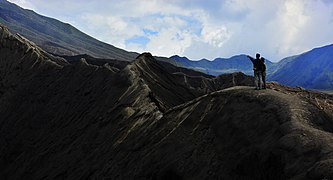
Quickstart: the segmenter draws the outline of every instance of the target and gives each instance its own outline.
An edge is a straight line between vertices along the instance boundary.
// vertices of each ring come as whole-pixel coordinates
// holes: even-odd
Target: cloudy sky
[[[268,59],[277,61],[285,57],[302,53],[311,49],[333,43],[333,0],[327,0],[100,0],[96,1],[88,0],[58,0],[54,1],[44,0],[9,0],[25,8],[32,9],[38,13],[70,23],[82,31],[100,40],[127,50],[139,52],[149,51],[155,55],[168,56],[176,54],[189,57],[191,59],[200,59],[204,58],[213,59],[217,57],[229,57],[239,54],[254,54],[259,52]]]

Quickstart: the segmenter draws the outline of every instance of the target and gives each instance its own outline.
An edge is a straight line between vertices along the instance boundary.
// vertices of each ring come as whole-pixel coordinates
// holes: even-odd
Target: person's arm
[[[255,59],[252,57],[248,55],[247,56],[252,62],[253,64]]]

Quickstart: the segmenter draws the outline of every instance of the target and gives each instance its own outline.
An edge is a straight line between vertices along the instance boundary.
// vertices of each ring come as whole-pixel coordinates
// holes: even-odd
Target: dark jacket
[[[260,60],[259,63],[259,70],[264,72],[265,70],[266,72],[266,66],[264,61]]]
[[[256,59],[250,56],[246,56],[252,61],[253,65],[253,70],[256,71],[262,71],[263,66],[261,65],[263,64],[261,60],[260,59]]]

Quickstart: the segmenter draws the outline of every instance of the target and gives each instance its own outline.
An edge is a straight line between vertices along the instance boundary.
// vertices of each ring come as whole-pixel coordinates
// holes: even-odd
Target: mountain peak
[[[8,28],[0,23],[0,47],[4,49],[5,52],[7,48],[8,50],[15,52],[16,57],[17,56],[23,56],[28,54],[32,57],[28,60],[28,58],[25,63],[29,62],[33,64],[34,66],[36,61],[46,61],[58,66],[61,66],[67,64],[67,63],[64,59],[55,57],[47,53],[36,45],[36,44],[30,41],[26,38],[19,34],[14,35],[10,32]],[[15,62],[18,63],[20,62]]]
[[[141,54],[136,57],[137,60],[142,59],[148,59],[155,60],[155,59],[150,52],[145,52]]]
[[[188,58],[184,56],[174,55],[168,58],[173,59],[174,58],[179,59],[183,59],[190,60]]]
[[[138,66],[145,69],[146,70],[149,71],[149,70],[148,66],[153,66],[159,62],[153,57],[151,53],[147,52],[145,52],[136,57],[136,59],[130,64],[135,64],[133,65]],[[147,68],[148,68],[147,70],[146,68]]]
[[[7,27],[0,23],[0,32],[3,33],[7,34],[7,35],[11,34],[9,31],[9,29]],[[0,0],[1,3],[2,0]]]

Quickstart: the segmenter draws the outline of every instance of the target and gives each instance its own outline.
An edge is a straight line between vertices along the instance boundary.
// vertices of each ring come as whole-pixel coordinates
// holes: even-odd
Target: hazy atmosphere
[[[298,54],[316,47],[332,44],[333,20],[333,1],[325,0],[273,0],[269,1],[263,0],[212,0],[208,1],[198,0],[144,0],[140,1],[132,0],[121,1],[111,0],[88,1],[84,0],[60,0],[56,1],[34,0],[10,0],[25,8],[32,9],[38,13],[70,23],[82,31],[98,39],[127,50],[139,52],[148,51],[155,55],[168,56],[176,54],[195,59],[223,57],[228,57],[238,54],[253,54],[259,51],[270,60],[277,61],[287,56]]]

